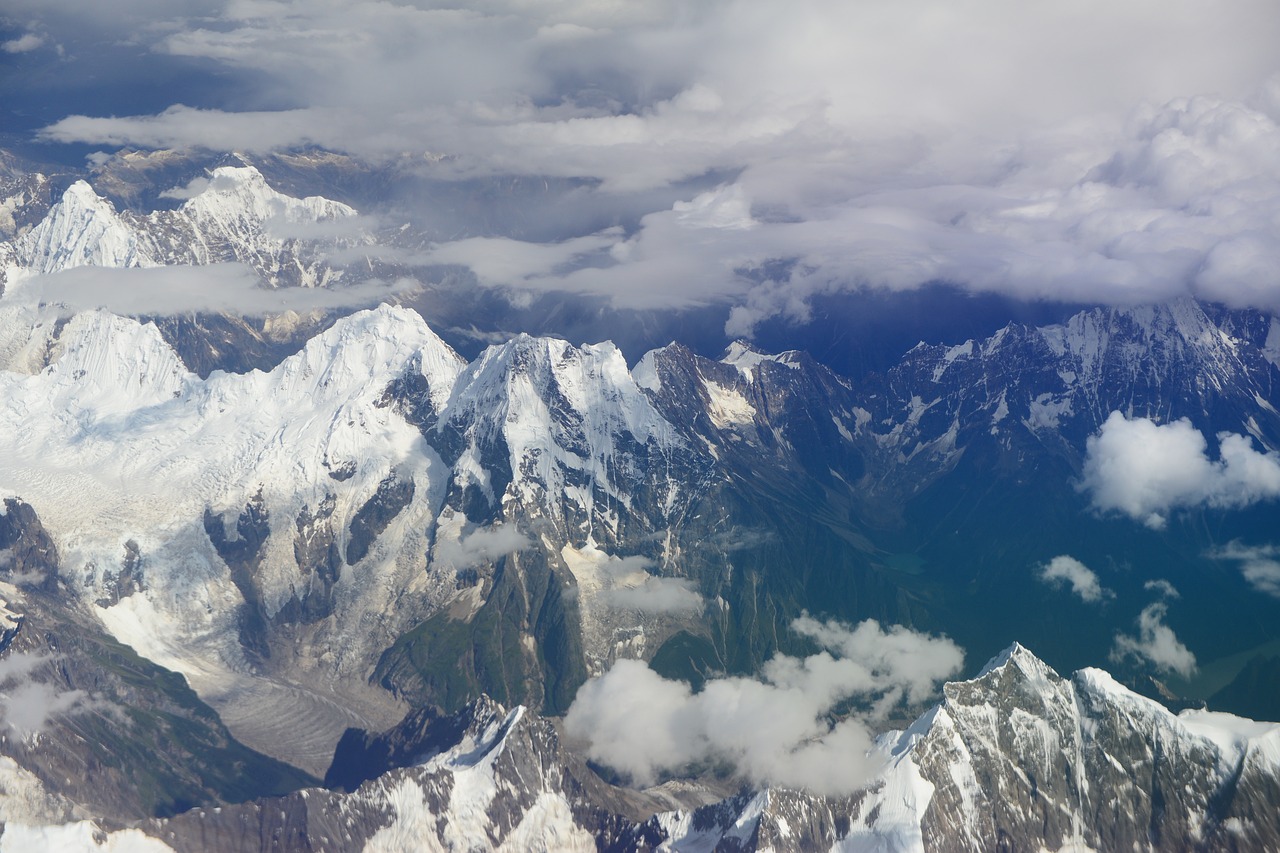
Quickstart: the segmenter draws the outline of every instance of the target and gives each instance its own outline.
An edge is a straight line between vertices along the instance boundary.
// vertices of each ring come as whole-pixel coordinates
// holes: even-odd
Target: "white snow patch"
[[[0,853],[30,853],[35,850],[44,853],[174,853],[173,848],[135,829],[127,829],[107,834],[91,821],[80,822],[56,826],[31,826],[11,822],[6,824],[0,837]]]
[[[1267,360],[1280,369],[1280,318],[1273,317],[1263,346],[1262,353]]]
[[[971,357],[974,349],[974,340],[968,340],[962,344],[950,347],[943,356],[942,361],[935,367],[932,378],[933,382],[938,383],[950,365],[957,359]]]
[[[661,381],[657,371],[656,364],[655,351],[651,350],[645,354],[631,371],[632,378],[637,386],[657,394],[661,389]]]
[[[703,382],[709,397],[708,413],[714,425],[722,429],[753,423],[756,412],[744,396],[734,389],[722,386],[715,382],[704,378]]]
[[[1072,398],[1068,396],[1059,398],[1050,393],[1042,393],[1033,400],[1029,401],[1029,415],[1027,423],[1032,429],[1058,429],[1061,417],[1073,414],[1072,403]]]
[[[794,370],[800,369],[796,352],[790,351],[778,354],[767,354],[758,352],[741,340],[732,342],[721,362],[736,367],[748,382],[754,381],[754,374],[757,367],[761,364],[767,362],[775,363]]]

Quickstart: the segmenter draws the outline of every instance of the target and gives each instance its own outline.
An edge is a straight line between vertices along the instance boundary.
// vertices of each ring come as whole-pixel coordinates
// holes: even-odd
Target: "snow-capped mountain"
[[[346,729],[381,730],[412,709],[462,710],[483,692],[520,715],[494,709],[465,751],[485,755],[536,715],[564,712],[585,680],[624,658],[642,658],[663,675],[699,683],[711,673],[748,673],[804,642],[779,629],[803,612],[942,630],[981,657],[1019,637],[1056,662],[1096,663],[1117,652],[1117,636],[1152,629],[1151,598],[1161,593],[1160,622],[1226,681],[1269,646],[1280,608],[1256,566],[1235,567],[1222,554],[1273,554],[1274,505],[1179,507],[1159,530],[1095,505],[1082,479],[1091,442],[1114,414],[1167,426],[1181,419],[1208,441],[1225,432],[1241,436],[1262,460],[1280,448],[1280,321],[1195,303],[1084,311],[1060,326],[1009,326],[987,339],[917,346],[886,374],[851,382],[801,352],[763,353],[740,341],[714,360],[675,343],[642,355],[631,369],[618,347],[522,335],[489,347],[468,363],[411,308],[386,306],[325,320],[318,335],[297,320],[298,346],[262,359],[265,369],[217,370],[188,339],[236,351],[295,318],[126,318],[100,310],[64,315],[21,299],[24,285],[82,266],[247,264],[269,285],[334,285],[340,273],[311,242],[278,233],[352,217],[343,204],[279,194],[250,166],[217,167],[172,211],[122,211],[80,182],[38,215],[41,182],[10,186],[11,240],[1,245],[8,287],[0,299],[0,500],[22,527],[0,546],[0,644],[35,642],[31,627],[56,592],[59,624],[141,655],[129,665],[174,670],[199,694],[148,700],[197,717],[207,701],[228,728],[208,735],[230,752],[252,748],[321,776]],[[532,824],[571,842],[598,843],[604,820],[615,844],[788,845],[793,838],[890,845],[998,835],[1101,848],[1146,837],[1108,822],[1083,779],[1105,774],[1102,706],[1125,708],[1127,726],[1174,739],[1144,741],[1154,756],[1181,748],[1205,766],[1248,756],[1197,745],[1223,718],[1172,717],[1087,673],[1065,683],[1017,648],[981,677],[981,703],[953,685],[940,709],[886,748],[884,786],[836,806],[797,792],[767,791],[653,821],[630,805],[585,800],[553,781]],[[1187,780],[1161,838],[1252,838],[1245,814],[1221,796],[1242,778],[1223,772]],[[386,828],[392,787],[404,808],[443,813],[448,774],[427,794],[396,784],[371,793],[367,838]],[[146,797],[101,803],[50,787],[39,820],[135,813]],[[1067,554],[1092,566],[1099,595],[1087,601],[1045,581],[1041,566]],[[1140,803],[1173,790],[1156,776],[1133,788],[1123,814],[1165,820]],[[234,795],[215,772],[186,779],[192,800],[221,803]],[[525,845],[525,801],[483,843]],[[1025,768],[1069,742],[1070,783]],[[990,715],[1039,721],[1011,740],[981,739]],[[41,786],[82,759],[74,750],[59,760],[5,753],[42,767]],[[77,673],[57,693],[127,694]],[[1014,789],[1034,791],[1009,813],[980,791]],[[1129,659],[1116,673],[1134,684],[1153,667]],[[1224,684],[1173,685],[1202,700]],[[462,802],[450,832],[462,833],[475,808]],[[1036,689],[992,685],[1016,670]]]
[[[237,261],[251,266],[269,285],[325,286],[338,275],[301,240],[289,234],[289,228],[331,222],[356,215],[352,207],[320,197],[294,198],[273,190],[256,168],[246,165],[217,167],[178,209],[157,211],[144,215],[118,210],[82,179],[72,183],[39,223],[18,235],[6,252],[5,284],[15,287],[25,275],[49,274],[81,266],[132,267],[215,263]]]

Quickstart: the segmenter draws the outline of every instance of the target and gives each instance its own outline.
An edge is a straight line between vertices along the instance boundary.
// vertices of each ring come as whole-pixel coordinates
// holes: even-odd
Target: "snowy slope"
[[[347,317],[270,373],[215,374],[205,381],[188,373],[154,326],[100,312],[78,315],[60,331],[55,362],[36,375],[0,373],[0,431],[11,437],[0,481],[2,494],[21,496],[35,508],[59,544],[63,573],[115,634],[152,659],[186,674],[199,689],[218,690],[219,672],[248,669],[238,628],[245,606],[272,620],[293,600],[323,594],[334,619],[315,641],[315,665],[338,673],[361,669],[420,613],[411,605],[391,606],[424,581],[425,547],[449,474],[418,432],[381,400],[387,385],[407,370],[416,370],[440,399],[447,395],[463,363],[412,311],[385,307]],[[302,532],[328,537],[345,552],[354,520],[387,481],[411,484],[411,498],[392,519],[395,531],[352,566],[341,566],[330,590],[298,548]],[[132,540],[143,564],[142,590],[134,596],[108,601]],[[246,533],[237,522],[250,506],[267,520],[254,553],[238,553],[233,544]],[[235,576],[236,568],[251,569],[249,578]],[[226,537],[221,552],[211,537]]]
[[[357,213],[346,205],[319,197],[296,199],[273,190],[253,166],[225,166],[213,170],[202,189],[175,210],[162,210],[143,215],[119,211],[83,180],[73,183],[39,223],[0,248],[4,282],[17,287],[25,277],[58,272],[82,266],[117,267],[148,267],[164,265],[200,265],[236,261],[250,265],[269,286],[295,285],[318,286],[334,283],[340,274],[325,263],[313,240],[301,239],[293,233],[306,234],[306,226],[338,222]],[[368,240],[355,234],[341,239],[339,244]]]

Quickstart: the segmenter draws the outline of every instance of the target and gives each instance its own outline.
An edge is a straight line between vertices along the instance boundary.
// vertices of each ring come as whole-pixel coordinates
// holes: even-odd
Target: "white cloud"
[[[1170,510],[1201,505],[1222,508],[1237,508],[1280,497],[1280,454],[1255,451],[1250,437],[1225,432],[1218,435],[1219,459],[1209,460],[1205,438],[1186,418],[1162,425],[1146,418],[1127,419],[1121,412],[1112,412],[1097,435],[1089,437],[1081,487],[1089,492],[1094,507],[1103,512],[1119,511],[1157,530],[1165,525]]]
[[[0,661],[0,717],[7,726],[22,738],[42,732],[51,718],[72,711],[89,697],[83,690],[60,690],[54,685],[31,680],[32,674],[57,660],[51,656],[31,653],[13,652]]]
[[[0,44],[0,49],[7,53],[14,54],[29,52],[41,47],[45,42],[45,37],[34,33],[26,33],[18,38],[6,41]]]
[[[1144,608],[1137,620],[1139,631],[1137,637],[1121,634],[1117,635],[1111,657],[1117,662],[1129,657],[1145,660],[1161,670],[1174,672],[1184,677],[1189,677],[1195,672],[1197,667],[1195,655],[1179,641],[1171,628],[1164,624],[1168,606],[1163,602],[1155,602]]]
[[[1130,304],[1190,293],[1236,304],[1280,308],[1280,281],[1270,274],[1280,262],[1280,58],[1280,20],[1271,0],[1032,4],[1011,0],[915,0],[908,2],[717,0],[703,4],[491,1],[461,9],[360,0],[228,4],[220,13],[132,0],[109,25],[157,53],[199,59],[252,79],[257,101],[282,107],[232,112],[175,105],[153,116],[67,116],[44,131],[48,140],[259,151],[311,143],[376,159],[413,159],[434,176],[544,175],[593,179],[601,198],[713,174],[734,175],[719,199],[692,193],[673,209],[654,211],[625,241],[580,233],[560,236],[615,250],[611,265],[574,265],[578,244],[460,243],[439,247],[490,284],[604,294],[626,305],[647,306],[735,299],[732,333],[745,333],[772,314],[802,317],[814,293],[869,286],[908,288],[937,280],[1027,297]],[[733,271],[773,258],[798,259],[786,281],[748,283]]]
[[[1177,599],[1181,597],[1177,589],[1167,579],[1154,579],[1144,582],[1143,588],[1149,591],[1154,591],[1166,599]]]
[[[532,542],[513,525],[499,523],[489,528],[478,528],[467,534],[438,541],[435,547],[434,561],[456,569],[464,569],[507,556],[529,546]]]
[[[695,613],[702,609],[703,599],[689,579],[657,577],[645,573],[643,579],[618,584],[602,593],[606,604],[615,608],[637,610],[649,613]]]
[[[685,684],[664,679],[639,661],[619,660],[607,674],[585,683],[564,719],[567,734],[586,743],[588,756],[628,775],[637,785],[649,784],[665,773],[706,761],[729,762],[742,777],[754,783],[801,787],[828,794],[849,793],[867,782],[874,770],[866,755],[872,743],[871,720],[879,719],[904,697],[915,703],[927,699],[941,680],[959,671],[964,653],[948,639],[931,637],[897,626],[885,630],[871,620],[854,627],[803,617],[792,622],[792,629],[816,642],[824,650],[804,658],[777,655],[766,664],[759,678],[714,677],[696,694]],[[870,711],[830,722],[829,712],[849,699],[872,703]]]
[[[1256,589],[1280,599],[1280,546],[1273,545],[1255,546],[1246,546],[1236,540],[1222,548],[1208,553],[1213,558],[1238,562],[1243,576]]]
[[[153,316],[203,312],[228,312],[249,316],[369,306],[418,289],[419,283],[407,279],[392,283],[369,281],[346,287],[268,289],[261,286],[260,279],[252,269],[238,262],[197,266],[182,265],[142,268],[78,267],[46,275],[36,275],[10,281],[0,305],[56,305],[71,313],[102,308],[121,315]]]
[[[1114,596],[1111,591],[1102,587],[1096,574],[1077,559],[1066,555],[1059,555],[1040,567],[1039,576],[1042,581],[1060,587],[1064,582],[1070,585],[1073,593],[1086,602],[1095,603]]]

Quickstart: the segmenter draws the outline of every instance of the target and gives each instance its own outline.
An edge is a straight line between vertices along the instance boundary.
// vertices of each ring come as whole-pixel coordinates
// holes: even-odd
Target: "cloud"
[[[1267,594],[1280,598],[1280,546],[1273,545],[1255,546],[1247,546],[1238,541],[1233,541],[1223,548],[1209,552],[1206,556],[1216,559],[1234,561],[1238,562],[1243,576],[1256,589]]]
[[[131,0],[80,24],[68,4],[19,0],[18,9],[51,27],[104,26],[157,61],[183,58],[217,69],[227,80],[224,96],[197,103],[177,91],[166,109],[129,115],[67,115],[44,129],[48,141],[258,151],[310,144],[407,165],[435,179],[533,175],[587,180],[592,198],[628,217],[626,235],[603,234],[601,224],[540,243],[458,241],[436,249],[473,268],[484,284],[604,295],[632,308],[733,300],[732,334],[745,334],[771,315],[803,317],[814,294],[865,287],[910,288],[938,280],[1029,298],[1130,304],[1190,294],[1241,305],[1280,308],[1280,283],[1270,273],[1280,261],[1280,58],[1280,20],[1270,0],[1241,0],[1226,7],[1197,0],[1031,4],[1010,0],[881,2],[722,0],[699,4],[537,3],[497,0],[464,9],[370,1],[233,2],[219,9]],[[626,198],[715,174],[722,188],[653,207],[634,229]],[[797,261],[778,280],[754,281],[736,273],[779,258]]]
[[[897,625],[886,630],[870,619],[854,627],[832,621],[822,622],[807,616],[793,621],[791,629],[815,642],[822,650],[805,658],[777,655],[766,664],[758,678],[724,677],[710,679],[696,694],[685,683],[663,679],[640,661],[619,660],[607,674],[587,682],[579,691],[564,720],[567,734],[586,743],[587,755],[629,776],[636,785],[651,784],[664,774],[706,762],[728,762],[741,777],[753,783],[801,787],[827,794],[849,793],[867,782],[876,769],[867,754],[872,745],[871,721],[879,720],[903,698],[917,703],[930,697],[939,681],[959,671],[964,655],[950,640],[917,633]],[[833,709],[850,701],[870,704],[870,710],[831,721]]]
[[[1061,586],[1064,582],[1069,584],[1073,593],[1086,602],[1095,603],[1115,596],[1110,590],[1102,588],[1096,574],[1075,558],[1061,554],[1040,567],[1039,575],[1040,580],[1055,586]]]
[[[1143,588],[1149,591],[1154,591],[1166,599],[1177,599],[1181,597],[1176,588],[1167,579],[1154,579],[1144,582]]]
[[[532,542],[513,525],[500,523],[488,528],[480,528],[454,539],[443,539],[437,542],[434,553],[435,562],[450,566],[456,570],[464,569],[501,558],[528,547]]]
[[[263,289],[258,276],[249,266],[237,262],[196,266],[181,265],[141,268],[78,267],[46,275],[35,275],[10,281],[0,305],[57,305],[71,313],[102,308],[121,315],[154,316],[206,312],[228,312],[248,316],[365,307],[417,290],[419,283],[406,279],[391,283],[373,280],[345,287]]]
[[[1137,620],[1139,631],[1137,637],[1121,634],[1117,635],[1111,657],[1113,661],[1119,662],[1131,657],[1147,661],[1160,670],[1174,672],[1185,678],[1190,677],[1197,669],[1195,655],[1179,641],[1171,628],[1163,623],[1168,609],[1164,602],[1155,602],[1144,608]]]
[[[43,36],[33,33],[27,33],[17,38],[0,43],[0,49],[7,53],[14,54],[24,53],[35,50],[40,47],[46,42]]]
[[[176,104],[153,116],[115,118],[78,115],[66,117],[41,131],[40,137],[47,141],[68,143],[90,141],[94,144],[113,146],[135,146],[147,148],[201,148],[217,151],[240,151],[261,152],[316,143],[307,128],[323,121],[326,111],[305,109],[263,112],[231,112],[193,108]]]
[[[686,578],[657,576],[650,573],[655,564],[654,560],[642,555],[616,556],[592,546],[575,552],[576,560],[581,560],[574,569],[575,574],[583,572],[579,577],[589,588],[598,592],[599,600],[605,607],[627,610],[635,610],[650,614],[689,615],[702,609],[704,600],[695,588],[694,582]]]
[[[1192,507],[1237,508],[1280,497],[1280,454],[1255,451],[1250,437],[1226,432],[1219,433],[1219,459],[1209,460],[1205,437],[1185,418],[1163,425],[1146,418],[1127,419],[1121,412],[1112,412],[1097,434],[1088,438],[1081,488],[1089,492],[1093,506],[1101,512],[1120,512],[1157,530],[1163,527],[1171,510]]]
[[[29,676],[57,660],[52,656],[29,653],[13,652],[0,661],[0,716],[6,726],[23,738],[42,732],[51,718],[71,712],[88,699],[88,694],[81,690],[63,691],[51,684],[32,681]]]
[[[695,613],[703,608],[703,598],[694,588],[692,581],[682,578],[667,578],[648,576],[637,585],[616,587],[603,593],[607,605],[621,609],[629,609],[658,614]]]

